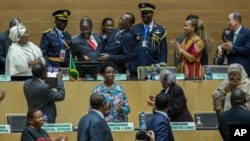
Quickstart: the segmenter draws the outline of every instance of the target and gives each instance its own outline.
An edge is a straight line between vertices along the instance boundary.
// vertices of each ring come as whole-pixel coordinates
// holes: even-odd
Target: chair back
[[[152,71],[152,66],[138,66],[137,69],[137,75],[138,79],[145,79],[147,76],[147,71],[149,71],[147,70]],[[168,66],[166,67],[157,67],[157,73],[161,73],[159,72],[163,69],[167,69],[175,73],[177,72],[177,70],[175,66]]]
[[[25,127],[27,123],[27,118],[26,114],[6,114],[7,124],[11,125],[10,126],[10,128],[11,132],[22,132]]]
[[[211,112],[209,111],[207,112],[196,112],[195,111],[194,116],[196,127],[197,130],[216,130],[218,127],[218,119],[216,113],[211,111]],[[201,126],[197,126],[199,125],[196,123],[201,122],[202,124]]]

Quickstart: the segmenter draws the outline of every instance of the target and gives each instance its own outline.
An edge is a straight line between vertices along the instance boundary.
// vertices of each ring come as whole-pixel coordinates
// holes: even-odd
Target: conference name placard
[[[10,125],[0,125],[0,133],[10,133],[11,132],[10,129]]]
[[[170,123],[171,125],[172,130],[196,130],[195,123],[196,122],[172,122]]]
[[[108,123],[108,125],[111,131],[134,131],[134,127],[132,122],[128,122],[118,123],[114,123],[110,122],[112,123]]]
[[[48,132],[68,132],[73,131],[72,124],[73,123],[58,123],[56,124],[44,124],[44,126],[42,128]]]

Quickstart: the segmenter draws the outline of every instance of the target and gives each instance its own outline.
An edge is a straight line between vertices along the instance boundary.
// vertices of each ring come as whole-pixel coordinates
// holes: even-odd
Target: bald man
[[[246,103],[246,99],[245,94],[242,90],[238,89],[234,89],[231,94],[231,105],[232,105],[231,109],[228,110],[220,114],[218,121],[219,125],[219,128],[218,126],[221,135],[224,141],[230,141],[230,125],[250,125],[250,112],[246,110],[245,103]]]
[[[8,30],[0,34],[0,75],[3,74],[5,74],[5,66],[6,58],[9,47],[12,43],[12,41],[9,37],[9,30],[11,27],[15,26],[20,23],[21,23],[20,19],[18,18],[12,18],[9,23],[9,28]]]

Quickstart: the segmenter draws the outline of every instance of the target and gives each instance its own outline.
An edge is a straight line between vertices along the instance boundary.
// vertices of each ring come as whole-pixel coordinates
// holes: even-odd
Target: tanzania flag
[[[71,53],[70,55],[70,61],[69,72],[68,73],[70,77],[70,80],[74,81],[78,80],[79,76],[79,74],[76,67],[74,60],[72,57]]]

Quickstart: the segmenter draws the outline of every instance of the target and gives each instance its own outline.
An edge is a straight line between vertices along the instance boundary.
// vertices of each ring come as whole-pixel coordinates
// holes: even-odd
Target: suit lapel
[[[115,37],[116,33],[117,35],[118,29],[115,29],[115,30],[111,32],[112,33],[108,36],[108,40],[107,43],[109,43],[113,41],[114,39],[115,41],[116,35]]]

